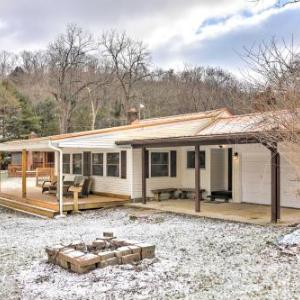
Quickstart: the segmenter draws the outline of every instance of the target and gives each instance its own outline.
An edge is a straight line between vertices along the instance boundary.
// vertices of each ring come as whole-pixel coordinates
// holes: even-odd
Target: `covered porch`
[[[145,204],[141,203],[133,203],[127,204],[133,207],[144,209],[152,209],[161,211],[200,217],[205,217],[215,219],[246,223],[260,225],[265,225],[270,224],[271,213],[270,206],[266,205],[251,204],[245,203],[236,203],[228,202],[230,203],[219,202],[201,201],[201,211],[196,213],[194,200],[190,199],[171,199],[158,202],[156,201],[149,201]],[[285,226],[297,224],[300,222],[300,210],[291,208],[281,208],[281,219],[277,221],[276,225],[280,225]]]
[[[115,143],[121,146],[130,145],[135,149],[141,151],[141,203],[134,203],[133,206],[141,207],[205,217],[259,224],[275,223],[288,224],[300,223],[300,210],[281,206],[280,156],[277,143],[273,143],[271,147],[265,144],[262,144],[258,136],[252,133],[246,133],[242,134],[235,134],[200,136],[190,137],[168,138],[120,141]],[[240,193],[241,185],[238,178],[240,174],[232,167],[230,176],[237,179],[238,185],[236,189],[228,184],[228,191],[232,192],[235,201],[227,203],[217,201],[209,201],[207,197],[203,202],[202,189],[200,159],[200,151],[208,146],[215,148],[232,147],[242,145],[251,145],[257,144],[264,149],[268,156],[269,176],[268,194],[270,198],[266,205],[259,205],[261,199],[253,199],[254,203],[243,203]],[[153,149],[173,149],[168,153],[174,152],[181,147],[192,147],[194,150],[194,200],[185,199],[169,200],[159,202],[151,201],[148,184],[152,182],[152,178],[149,178],[149,152]],[[238,153],[232,152],[231,160],[238,156]],[[177,167],[174,167],[174,176],[176,177],[176,171]],[[268,199],[263,194],[261,198]],[[252,186],[253,190],[258,187]],[[176,162],[176,152],[174,156]]]

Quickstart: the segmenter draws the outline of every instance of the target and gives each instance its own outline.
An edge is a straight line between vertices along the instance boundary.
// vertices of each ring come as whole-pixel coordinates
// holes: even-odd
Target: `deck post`
[[[142,182],[142,203],[145,204],[146,204],[146,172],[146,149],[143,145],[142,150]]]
[[[195,145],[195,210],[196,212],[200,212],[200,202],[201,198],[200,187],[200,151],[200,147],[197,143],[197,145]]]
[[[271,222],[276,223],[279,218],[280,220],[280,166],[280,154],[279,154],[277,149],[277,145],[271,148],[270,147],[271,157]]]
[[[22,198],[26,198],[27,190],[27,173],[26,174],[27,168],[27,153],[26,149],[23,149],[22,152]]]

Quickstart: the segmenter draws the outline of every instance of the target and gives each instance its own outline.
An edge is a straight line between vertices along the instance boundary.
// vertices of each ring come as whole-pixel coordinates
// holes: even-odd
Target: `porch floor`
[[[139,203],[134,203],[126,204],[132,207],[146,208],[181,214],[225,220],[248,223],[252,224],[265,225],[270,224],[271,212],[270,206],[264,205],[241,203],[231,203],[215,202],[213,203],[205,201],[201,201],[201,212],[195,212],[194,200],[188,199],[174,199],[176,200],[149,201],[145,204]],[[300,223],[300,209],[286,208],[281,208],[281,219],[276,225],[291,225],[296,223]]]
[[[41,187],[35,187],[35,178],[27,178],[27,194],[26,198],[21,198],[21,178],[7,178],[1,185],[0,198],[3,198],[18,202],[18,205],[22,203],[40,208],[49,209],[55,213],[59,213],[59,204],[57,200],[56,195],[46,193],[42,194]],[[92,209],[107,207],[118,206],[128,202],[128,200],[115,197],[110,197],[90,194],[89,197],[79,198],[79,210]],[[73,197],[64,197],[64,212],[73,211]],[[18,210],[22,210],[21,208]]]

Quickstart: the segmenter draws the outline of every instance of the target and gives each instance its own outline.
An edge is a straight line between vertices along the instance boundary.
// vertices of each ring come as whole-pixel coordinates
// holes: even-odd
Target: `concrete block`
[[[100,240],[96,240],[94,241],[93,241],[92,245],[95,249],[100,250],[105,248],[107,244],[106,241]]]
[[[64,260],[71,263],[76,264],[76,259],[81,256],[83,256],[86,254],[80,251],[74,250],[73,251],[67,252],[63,251],[59,252],[59,258],[60,260]]]
[[[117,257],[112,257],[114,258],[110,258],[106,260],[107,265],[118,265],[120,261],[119,260]]]
[[[91,265],[87,266],[82,266],[75,264],[70,264],[70,267],[71,271],[72,271],[79,274],[83,274],[95,269],[96,268],[96,264]]]
[[[140,247],[135,245],[130,245],[132,246],[128,246],[128,247],[131,251],[132,254],[138,253],[141,254],[141,248]]]
[[[141,260],[141,255],[138,253],[133,253],[135,254],[131,254],[123,256],[122,257],[122,264],[130,264],[134,262],[137,262]]]
[[[123,246],[125,247],[121,247],[114,251],[114,253],[116,257],[120,257],[131,254],[131,249],[129,247]]]
[[[108,259],[113,258],[115,255],[113,251],[103,251],[105,252],[100,252],[97,254],[100,259],[100,261],[104,261]]]
[[[116,247],[120,247],[125,246],[125,240],[121,239],[118,239],[116,238],[111,240],[111,244],[115,246]]]
[[[100,262],[100,257],[97,255],[90,253],[88,253],[84,255],[76,258],[75,260],[76,262],[75,264],[80,266],[83,267],[91,265],[94,265]]]
[[[114,236],[113,232],[103,232],[103,237],[109,237],[113,238]]]
[[[153,258],[155,255],[155,245],[153,245],[145,243],[140,243],[135,246],[139,246],[142,250],[141,251],[142,259],[147,258]]]

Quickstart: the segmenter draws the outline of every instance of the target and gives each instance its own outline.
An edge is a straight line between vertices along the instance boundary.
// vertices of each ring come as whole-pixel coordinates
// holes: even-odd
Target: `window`
[[[169,174],[169,153],[167,152],[152,152],[151,155],[151,177],[157,177],[168,176]]]
[[[82,174],[82,154],[73,154],[72,159],[73,157],[73,174]]]
[[[96,153],[92,154],[92,175],[101,176],[103,176],[103,153]]]
[[[195,151],[187,151],[187,168],[195,168]],[[205,151],[200,151],[199,154],[200,164],[200,168],[205,168]]]
[[[11,156],[11,164],[14,165],[21,165],[22,163],[22,159],[21,155],[22,157],[21,153],[12,153]]]
[[[70,174],[70,154],[63,154],[63,173],[68,174]]]
[[[118,177],[119,177],[119,163],[120,159],[119,157],[119,153],[107,153],[107,176]]]

